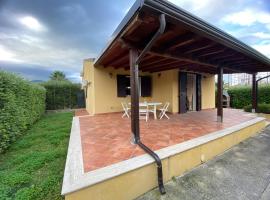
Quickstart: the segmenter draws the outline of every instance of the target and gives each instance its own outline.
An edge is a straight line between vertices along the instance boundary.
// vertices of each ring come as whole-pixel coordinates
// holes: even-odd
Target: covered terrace
[[[112,38],[108,45],[94,63],[96,67],[103,66],[111,66],[115,68],[124,68],[130,70],[131,92],[131,132],[133,136],[133,142],[138,145],[148,153],[156,160],[158,167],[158,180],[161,193],[165,193],[162,183],[162,168],[160,160],[156,154],[142,143],[140,139],[139,112],[139,70],[145,72],[157,72],[176,68],[182,71],[200,72],[218,75],[217,100],[217,121],[223,122],[223,108],[222,104],[223,84],[223,73],[249,73],[253,75],[253,102],[256,102],[256,86],[255,81],[257,72],[270,71],[270,60],[255,50],[217,28],[166,1],[158,0],[146,0],[144,1],[137,1],[132,7],[114,33]]]
[[[84,175],[85,183],[81,186],[64,187],[63,193],[68,194],[87,187],[86,181],[90,186],[105,181],[104,174],[109,173],[109,168],[104,169],[103,175],[100,174],[103,167],[114,163],[114,167],[110,168],[118,177],[122,169],[125,173],[140,168],[144,165],[139,164],[139,158],[128,165],[123,164],[121,169],[116,167],[124,160],[136,157],[144,152],[150,155],[157,165],[158,184],[161,194],[166,193],[162,182],[169,179],[174,175],[180,174],[167,172],[171,166],[163,159],[168,158],[163,154],[162,148],[176,145],[189,139],[197,138],[196,142],[202,144],[200,137],[216,133],[215,137],[220,138],[224,137],[225,132],[236,133],[243,129],[247,135],[228,140],[228,144],[217,141],[223,151],[232,146],[234,141],[238,142],[258,131],[260,126],[253,128],[264,120],[239,111],[231,110],[223,111],[222,102],[223,84],[223,73],[249,73],[253,75],[255,84],[257,72],[270,71],[270,60],[255,50],[219,29],[166,1],[158,0],[137,0],[113,34],[111,40],[94,63],[95,68],[104,67],[123,68],[130,71],[131,101],[131,123],[126,119],[122,119],[120,114],[109,114],[80,117],[79,123],[83,153],[83,165],[84,173],[90,171],[88,175]],[[152,121],[148,124],[139,121],[139,72],[158,72],[176,69],[182,72],[216,74],[218,78],[217,97],[217,109],[196,112],[171,116],[171,121]],[[145,186],[143,182],[149,180],[142,177],[142,172],[137,175],[130,175],[129,181],[140,179],[140,184],[144,185],[143,189],[138,190],[139,186],[130,187],[126,198],[132,198],[153,186]],[[106,147],[98,154],[99,150],[102,145],[94,144],[95,139],[101,141],[106,138],[108,149],[114,149],[110,147],[115,145],[119,151],[108,151]],[[256,99],[256,87],[253,83],[253,103]],[[120,185],[129,185],[128,181],[121,180]],[[217,154],[222,152],[218,148],[212,150]],[[70,199],[78,198],[77,194],[70,195]],[[211,154],[211,146],[207,153],[205,152],[199,155]],[[190,160],[185,160],[191,163],[194,155],[190,154]],[[93,180],[86,180],[91,173]],[[204,158],[200,156],[199,160],[204,163]],[[126,199],[121,196],[114,195],[120,199]],[[165,171],[161,168],[165,162]],[[90,157],[97,154],[97,159]],[[150,162],[144,160],[146,166]],[[156,123],[156,129],[151,128]],[[159,153],[153,152],[160,149]],[[90,194],[84,189],[85,194]],[[110,156],[106,156],[106,150]],[[171,156],[178,154],[174,152]],[[153,171],[148,171],[150,175]],[[114,177],[111,173],[110,178]]]

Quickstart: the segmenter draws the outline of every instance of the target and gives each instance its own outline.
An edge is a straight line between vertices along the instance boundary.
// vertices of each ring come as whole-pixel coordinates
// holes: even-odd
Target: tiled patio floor
[[[103,167],[140,155],[145,153],[137,145],[133,145],[130,143],[131,135],[129,118],[121,118],[122,113],[115,113],[109,114],[79,117],[81,134],[83,159],[85,172],[97,169]],[[236,125],[256,117],[238,110],[230,109],[224,109],[224,122],[220,123],[216,122],[216,109],[211,109],[198,112],[190,112],[192,113],[170,115],[170,120],[165,119],[159,120],[154,120],[152,117],[147,123],[143,120],[140,121],[141,138],[142,142],[154,150],[156,150],[173,145],[216,131]]]
[[[76,109],[75,112],[75,116],[84,116],[89,115],[89,114],[86,109]]]

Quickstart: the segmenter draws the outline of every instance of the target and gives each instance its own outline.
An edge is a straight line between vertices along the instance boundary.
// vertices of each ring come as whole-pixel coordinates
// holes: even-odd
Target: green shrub
[[[52,81],[52,80],[41,84],[46,88],[46,109],[49,110],[53,110],[69,108],[76,108],[77,106],[77,92],[81,92],[81,88],[80,84],[70,83],[72,82],[66,81]]]
[[[228,92],[230,96],[231,100],[231,107],[235,108],[239,108],[242,109],[243,107],[248,105],[251,104],[252,100],[252,91],[251,86],[235,86],[237,87],[232,87],[228,89]],[[269,104],[270,102],[270,85],[263,84],[265,85],[260,85],[258,89],[258,102],[262,104]]]
[[[14,74],[8,73],[9,72],[0,71],[0,153],[9,147],[11,143],[15,141],[25,130],[41,117],[45,110],[45,88],[39,85],[31,83]]]
[[[257,109],[257,111],[255,112],[262,113],[270,114],[270,104],[266,104],[265,103],[261,104],[258,104]],[[244,110],[247,112],[251,112],[252,108],[252,105],[248,105],[244,107]]]
[[[243,108],[245,112],[251,112],[252,110],[252,105],[246,105],[248,106],[244,106]]]

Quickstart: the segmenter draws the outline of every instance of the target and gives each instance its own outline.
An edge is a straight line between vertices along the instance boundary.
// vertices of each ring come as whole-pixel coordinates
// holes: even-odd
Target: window
[[[125,97],[129,95],[130,95],[130,76],[126,75],[117,75],[117,96],[120,97]],[[140,76],[139,79],[139,95],[143,97],[147,97],[151,96],[152,84],[152,80],[150,76]]]

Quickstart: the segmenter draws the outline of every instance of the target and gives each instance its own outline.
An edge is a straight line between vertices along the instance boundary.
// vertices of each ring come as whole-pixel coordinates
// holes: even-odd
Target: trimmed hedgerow
[[[72,83],[68,81],[54,81],[52,80],[41,84],[46,88],[46,109],[49,110],[53,110],[71,108],[76,108],[77,106],[77,92],[81,92],[81,88],[80,84]]]
[[[262,113],[270,114],[270,104],[266,104],[265,103],[261,104],[258,104],[257,107],[257,111],[255,112]],[[252,108],[252,105],[248,105],[244,107],[244,110],[247,112],[251,112]]]
[[[30,126],[37,120],[41,117],[45,110],[45,88],[39,85],[31,83],[18,76],[14,74],[3,71],[0,71],[0,153],[1,153],[10,146],[11,143],[15,141],[18,137],[24,133],[26,129]]]
[[[232,87],[228,89],[228,92],[230,96],[231,100],[231,107],[235,108],[239,108],[242,109],[243,107],[248,105],[251,104],[252,100],[252,91],[251,86],[239,86],[235,87]],[[265,103],[265,104],[269,104],[270,102],[270,85],[265,85],[267,84],[263,85],[260,85],[258,89],[258,102],[262,104]]]

